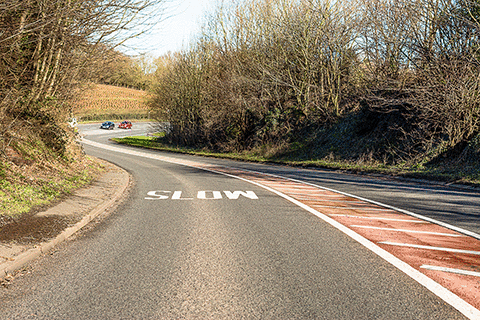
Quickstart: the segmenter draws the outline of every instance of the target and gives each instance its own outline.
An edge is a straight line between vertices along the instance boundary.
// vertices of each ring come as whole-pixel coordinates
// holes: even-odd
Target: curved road
[[[129,198],[104,221],[82,237],[66,243],[53,254],[34,262],[31,273],[16,280],[10,288],[1,291],[0,319],[333,319],[464,319],[463,315],[414,280],[347,236],[303,209],[264,189],[241,180],[199,169],[128,154],[109,151],[86,144],[87,153],[110,161],[128,170],[133,176],[135,184]],[[431,185],[427,186],[341,174],[322,170],[302,170],[141,150],[147,153],[266,172],[303,180],[392,205],[456,225],[474,232],[479,232],[478,222],[480,195],[472,191],[462,191]],[[99,131],[97,125],[85,125],[80,127],[88,140],[109,145],[108,137],[141,133],[148,129],[148,124],[136,124],[133,131]],[[124,150],[139,150],[122,146]]]

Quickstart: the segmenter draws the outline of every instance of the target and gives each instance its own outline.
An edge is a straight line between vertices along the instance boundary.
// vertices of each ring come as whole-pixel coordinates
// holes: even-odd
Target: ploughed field
[[[77,99],[73,101],[73,105],[74,115],[82,121],[103,120],[108,119],[112,120],[129,119],[144,119],[148,117],[148,108],[146,102],[148,96],[145,91],[108,85],[97,84],[92,86],[81,92]]]

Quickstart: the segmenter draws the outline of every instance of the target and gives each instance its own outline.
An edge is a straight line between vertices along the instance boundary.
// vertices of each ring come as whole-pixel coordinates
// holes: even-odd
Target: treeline
[[[152,83],[154,80],[153,73],[155,69],[155,64],[153,56],[145,54],[132,57],[118,51],[112,50],[101,69],[102,73],[98,73],[94,80],[98,83],[141,90],[146,90],[151,87]]]
[[[201,34],[188,50],[159,59],[154,88],[155,97],[151,104],[159,120],[171,122],[174,128],[168,138],[175,143],[206,147],[222,151],[247,150],[267,145],[276,146],[301,142],[320,143],[318,138],[346,119],[351,123],[344,128],[344,136],[349,136],[353,130],[356,137],[375,134],[383,137],[380,144],[366,145],[362,152],[370,152],[389,161],[420,157],[474,141],[480,131],[480,60],[479,51],[480,3],[468,0],[369,0],[333,1],[325,0],[251,0],[238,4],[223,4],[209,16]]]
[[[23,134],[28,129],[32,135],[37,134],[52,150],[63,153],[69,139],[69,133],[65,126],[66,120],[71,114],[67,101],[82,82],[100,79],[105,72],[105,67],[108,61],[116,61],[119,54],[115,50],[116,46],[139,31],[139,26],[145,26],[152,19],[158,19],[162,1],[146,0],[108,0],[104,1],[88,0],[81,1],[63,0],[12,0],[0,3],[0,158],[8,160],[8,148],[25,138]]]

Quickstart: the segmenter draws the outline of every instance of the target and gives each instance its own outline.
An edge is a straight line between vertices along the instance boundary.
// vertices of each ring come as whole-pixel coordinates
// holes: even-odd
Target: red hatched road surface
[[[128,150],[129,154],[141,156],[202,169],[242,179],[264,187],[292,201],[328,222],[329,218],[350,236],[372,250],[382,249],[400,261],[400,263],[388,261],[396,266],[407,265],[432,280],[435,285],[439,284],[455,295],[454,300],[458,297],[469,304],[457,303],[457,308],[471,319],[480,319],[480,236],[468,231],[462,233],[455,231],[455,227],[439,223],[432,223],[429,218],[421,219],[415,214],[408,215],[405,211],[381,205],[328,189],[277,176],[178,159]],[[120,152],[126,152],[121,149],[88,141],[88,144]],[[377,251],[384,259],[391,259]],[[419,280],[415,275],[409,274]]]
[[[209,170],[216,171],[240,177],[257,183],[278,191],[326,215],[369,240],[446,288],[476,308],[480,310],[480,240],[433,223],[387,208],[335,192],[279,177],[233,169],[195,164]]]

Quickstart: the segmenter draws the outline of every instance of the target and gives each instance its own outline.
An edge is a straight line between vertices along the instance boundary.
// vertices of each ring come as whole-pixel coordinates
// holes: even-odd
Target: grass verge
[[[11,173],[8,179],[0,179],[0,209],[1,215],[12,217],[17,217],[49,204],[65,196],[70,194],[75,190],[91,183],[98,175],[102,170],[101,166],[90,159],[84,161],[85,163],[75,165],[77,168],[66,168],[57,172],[51,176],[36,176],[32,174],[27,178],[18,173]]]
[[[358,159],[355,161],[332,159],[328,157],[322,159],[300,160],[290,157],[286,157],[271,155],[265,157],[266,152],[260,150],[255,150],[238,153],[233,152],[225,153],[214,152],[204,149],[196,149],[169,145],[163,142],[161,137],[131,136],[132,137],[118,138],[111,139],[117,143],[146,148],[179,153],[226,159],[265,163],[272,163],[307,168],[319,168],[328,169],[358,173],[379,174],[397,177],[421,179],[461,184],[477,187],[480,187],[480,170],[469,168],[468,170],[456,169],[444,166],[444,164],[428,165],[416,165],[400,164],[394,166],[372,161],[367,159]]]
[[[82,154],[80,146],[72,140],[67,146],[63,156],[49,148],[33,131],[26,129],[19,138],[11,143],[9,147],[5,149],[5,153],[0,164],[0,227],[2,222],[2,217],[16,218],[26,214],[33,213],[38,209],[60,199],[74,190],[93,182],[103,169],[98,162]]]

